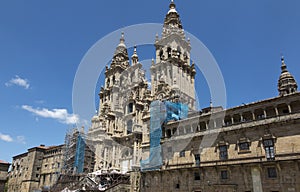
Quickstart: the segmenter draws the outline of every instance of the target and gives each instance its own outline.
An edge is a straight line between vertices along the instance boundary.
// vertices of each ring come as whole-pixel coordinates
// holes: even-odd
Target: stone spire
[[[118,65],[123,67],[122,68],[126,67],[125,68],[129,66],[129,58],[127,49],[125,43],[124,32],[122,32],[119,44],[118,45],[115,50],[111,65],[111,68],[113,68]]]
[[[280,96],[282,96],[296,92],[298,87],[297,84],[296,80],[294,78],[289,72],[287,69],[287,67],[283,55],[281,58],[281,74],[278,81],[278,91]]]
[[[137,53],[137,47],[135,44],[134,48],[134,52],[132,56],[131,57],[132,61],[132,65],[136,65],[138,63],[139,59]]]
[[[166,16],[164,21],[163,32],[162,36],[165,37],[173,33],[176,33],[181,34],[182,38],[184,38],[184,34],[182,24],[180,19],[180,15],[178,13],[176,9],[176,6],[173,0],[172,0],[169,6],[169,10]]]
[[[124,32],[121,33],[120,42],[117,47],[115,53],[115,55],[123,51],[124,50],[128,51],[127,50],[125,43]]]

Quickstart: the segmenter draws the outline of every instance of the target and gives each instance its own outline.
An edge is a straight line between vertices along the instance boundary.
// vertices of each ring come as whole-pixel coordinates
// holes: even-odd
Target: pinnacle
[[[122,46],[126,47],[125,43],[124,32],[122,32],[121,35],[119,46]]]
[[[282,56],[281,58],[282,66],[281,64],[282,73],[285,72],[287,72],[287,67],[285,63],[284,56]]]

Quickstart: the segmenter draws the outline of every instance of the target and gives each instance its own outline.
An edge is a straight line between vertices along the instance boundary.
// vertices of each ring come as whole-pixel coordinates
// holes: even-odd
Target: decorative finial
[[[169,5],[170,9],[175,9],[176,7],[175,2],[174,4],[174,0],[171,0],[170,7]]]
[[[124,40],[124,32],[122,32],[121,35],[121,40]]]
[[[281,67],[282,73],[287,71],[287,66],[286,66],[284,57],[281,53],[281,64],[282,62]]]
[[[125,40],[124,36],[124,32],[121,33],[120,44],[123,43],[124,45]]]
[[[154,59],[153,57],[151,61],[152,65],[154,65],[155,64]]]
[[[137,45],[134,45],[134,53],[137,54]]]
[[[121,47],[119,46],[126,47],[125,43],[124,32],[122,32],[121,35],[120,42],[118,46]]]
[[[213,106],[213,103],[211,98],[210,103],[210,108],[214,107]]]
[[[139,59],[137,53],[137,47],[138,46],[134,45],[134,52],[131,58],[132,58],[132,64],[134,65],[138,63]]]

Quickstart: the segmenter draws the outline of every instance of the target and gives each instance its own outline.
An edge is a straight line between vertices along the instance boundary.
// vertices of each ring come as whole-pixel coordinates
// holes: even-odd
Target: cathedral
[[[105,70],[105,81],[99,92],[100,105],[96,115],[92,119],[92,124],[87,134],[95,149],[95,162],[94,171],[107,172],[113,171],[124,174],[130,174],[130,185],[119,191],[182,191],[201,192],[207,191],[216,192],[244,192],[280,191],[293,192],[300,191],[300,94],[297,90],[297,83],[293,76],[289,73],[284,58],[281,59],[281,72],[278,82],[278,96],[266,100],[258,101],[227,109],[211,106],[198,111],[195,98],[195,77],[196,73],[195,64],[191,62],[191,45],[185,34],[175,3],[172,1],[165,17],[161,38],[157,34],[154,38],[156,58],[152,60],[150,69],[151,75],[151,82],[146,81],[144,65],[139,62],[138,47],[134,47],[133,54],[129,56],[125,40],[126,34],[122,33],[110,64]],[[156,101],[164,103],[179,104],[186,107],[188,113],[186,117],[179,118],[180,108],[171,113],[172,118],[167,121],[162,121],[159,117],[155,123],[153,105]],[[151,156],[152,129],[153,124],[159,124],[159,152]],[[143,170],[143,162],[149,163],[160,155],[158,167]],[[160,108],[156,116],[163,114],[164,109]],[[109,190],[118,191],[117,187]]]
[[[170,5],[170,9],[165,19],[162,36],[160,39],[157,35],[155,40],[156,54],[156,60],[152,59],[151,72],[151,89],[148,85],[142,63],[140,64],[136,45],[134,51],[130,59],[125,43],[124,33],[121,34],[120,42],[115,51],[110,66],[107,66],[105,72],[105,82],[99,93],[100,99],[98,114],[92,118],[92,126],[88,131],[89,138],[98,138],[99,143],[108,142],[108,148],[101,144],[96,146],[96,155],[104,154],[96,160],[96,169],[108,169],[112,168],[121,169],[130,168],[130,166],[138,166],[143,153],[143,149],[149,142],[149,130],[150,108],[151,102],[156,100],[178,102],[186,104],[190,112],[196,112],[195,99],[195,89],[194,84],[196,72],[195,65],[190,63],[190,52],[191,48],[189,40],[186,39],[179,16],[175,8],[173,1]],[[127,150],[119,146],[129,146]],[[128,154],[124,156],[122,149]]]
[[[9,192],[20,191],[74,191],[140,192],[160,191],[165,192],[300,192],[300,94],[296,80],[288,70],[284,57],[281,58],[281,73],[277,82],[278,95],[261,101],[256,101],[227,109],[220,106],[210,106],[200,110],[196,107],[195,80],[196,74],[195,63],[191,62],[191,44],[185,33],[175,4],[172,0],[165,18],[161,35],[152,35],[155,48],[155,56],[149,69],[145,69],[139,58],[137,45],[129,56],[125,40],[126,34],[120,34],[120,41],[112,55],[111,63],[105,69],[105,81],[99,92],[99,108],[91,120],[91,126],[85,135],[83,127],[80,132],[75,129],[67,134],[65,145],[49,146],[42,145],[28,149],[27,152],[14,156],[7,186]],[[147,80],[145,70],[150,70],[150,80]],[[6,173],[8,164],[4,162]],[[3,184],[6,177],[3,173]]]

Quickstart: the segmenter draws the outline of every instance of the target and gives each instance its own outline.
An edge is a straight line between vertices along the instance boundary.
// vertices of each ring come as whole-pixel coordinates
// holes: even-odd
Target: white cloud
[[[66,109],[52,109],[41,108],[43,109],[37,108],[33,108],[32,106],[24,105],[21,108],[32,113],[40,117],[49,118],[55,119],[62,123],[67,124],[73,124],[78,123],[79,119],[78,115],[74,114],[69,114]]]
[[[17,136],[16,142],[17,141],[18,143],[25,144],[26,144],[25,139],[25,137],[23,136]]]
[[[0,140],[2,140],[8,142],[12,142],[13,140],[11,136],[9,135],[4,134],[0,133]]]
[[[15,85],[22,87],[26,89],[29,89],[30,85],[28,80],[26,79],[24,79],[20,78],[17,74],[16,76],[6,83],[4,84],[8,87]]]

